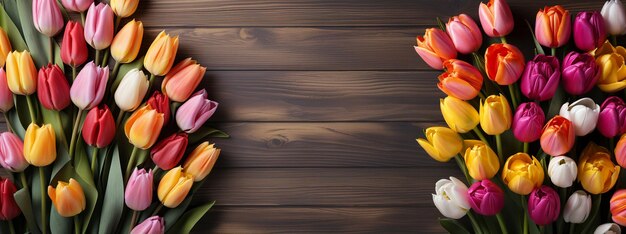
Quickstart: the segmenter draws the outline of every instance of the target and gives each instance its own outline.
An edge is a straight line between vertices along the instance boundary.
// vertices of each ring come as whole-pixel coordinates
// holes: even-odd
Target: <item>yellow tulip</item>
[[[1,27],[0,30],[0,67],[3,67],[5,64],[6,59],[8,54],[12,51],[12,48],[10,42],[6,33]]]
[[[59,214],[64,217],[71,217],[77,215],[83,211],[86,207],[86,201],[84,193],[80,183],[70,177],[69,183],[59,181],[56,188],[52,186],[48,186],[48,195],[56,209]]]
[[[200,181],[204,179],[210,172],[219,156],[221,150],[219,148],[215,148],[213,144],[209,144],[209,142],[204,142],[197,147],[196,147],[188,157],[183,165],[185,171],[193,176],[194,181]]]
[[[619,176],[620,171],[620,167],[612,162],[610,152],[605,148],[597,145],[592,142],[590,142],[583,151],[578,163],[578,179],[581,183],[584,189],[590,193],[595,194],[601,194],[610,190],[615,184]]]
[[[7,54],[6,65],[6,72],[7,80],[9,88],[14,94],[23,95],[28,95],[32,94],[36,91],[37,79],[37,71],[31,56],[29,52],[25,51],[21,52],[14,51]]]
[[[502,179],[512,192],[522,195],[528,195],[533,189],[541,186],[544,179],[544,171],[540,163],[536,158],[525,153],[517,153],[508,158],[502,170]]]
[[[179,166],[168,171],[163,177],[159,183],[158,188],[157,194],[159,199],[165,207],[174,208],[178,206],[185,198],[189,192],[193,184],[193,176],[189,173],[184,172],[182,167]]]
[[[449,128],[445,127],[430,127],[425,130],[426,139],[420,138],[416,140],[422,148],[426,151],[426,153],[434,159],[440,162],[447,162],[461,151],[463,146],[463,142],[462,138],[458,134],[458,133]]]
[[[136,59],[141,45],[144,31],[142,22],[138,21],[132,20],[125,25],[116,35],[112,42],[111,47],[111,55],[117,62],[122,63],[127,63],[131,62]]]
[[[592,52],[596,59],[596,63],[600,68],[600,77],[598,78],[597,85],[602,91],[611,93],[623,90],[626,86],[626,67],[625,62],[626,54],[626,50],[623,46],[614,47],[607,41],[599,48]]]
[[[156,76],[161,76],[167,74],[171,68],[175,59],[179,43],[178,36],[171,37],[163,31],[162,31],[152,43],[145,55],[144,62],[144,67],[152,74]]]
[[[138,148],[147,149],[151,147],[156,141],[160,133],[164,123],[164,114],[158,112],[150,107],[150,105],[146,105],[139,109],[132,114],[126,122],[124,127],[125,133],[131,144]]]
[[[125,18],[131,16],[136,10],[138,6],[139,0],[111,0],[109,3],[115,15],[121,18]]]
[[[466,149],[464,155],[465,162],[469,173],[472,178],[476,180],[490,179],[496,175],[500,168],[500,164],[499,159],[494,151],[487,145],[484,142],[476,140],[467,140],[464,142]]]
[[[510,107],[508,102],[506,98],[501,94],[497,95],[492,95],[488,97],[483,101],[481,99],[480,111],[479,109],[480,120],[480,124],[482,128],[487,134],[492,135],[498,135],[509,129],[511,125],[512,121],[512,115]]]
[[[440,108],[445,121],[449,127],[457,132],[461,133],[465,133],[473,129],[478,125],[479,121],[479,115],[475,108],[468,103],[460,99],[453,97],[449,96],[443,99],[440,99]]]
[[[45,124],[40,127],[32,122],[27,129],[25,133],[24,140],[24,156],[27,162],[32,165],[39,167],[50,165],[56,158],[56,145],[55,134],[51,124]]]

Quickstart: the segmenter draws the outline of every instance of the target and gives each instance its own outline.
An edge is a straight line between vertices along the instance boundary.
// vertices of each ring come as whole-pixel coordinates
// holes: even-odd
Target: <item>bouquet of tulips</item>
[[[571,16],[569,11],[560,6],[547,6],[538,11],[534,24],[527,22],[534,49],[525,55],[517,46],[507,43],[505,37],[515,28],[512,13],[505,0],[492,0],[487,3],[480,3],[478,13],[482,30],[470,16],[463,14],[450,18],[447,23],[439,22],[440,28],[428,28],[423,36],[418,36],[415,51],[431,68],[444,71],[438,78],[438,88],[448,96],[440,100],[440,109],[447,126],[436,126],[425,129],[425,139],[417,139],[420,146],[436,161],[446,162],[454,158],[464,175],[464,181],[454,177],[438,180],[432,197],[434,204],[445,218],[440,219],[441,225],[451,233],[621,233],[621,226],[626,226],[626,174],[622,168],[626,166],[626,64],[626,49],[617,44],[617,38],[626,33],[626,12],[620,0],[608,0],[600,11],[583,11]],[[482,37],[488,35],[485,44]],[[466,216],[470,219],[458,221]]]
[[[8,131],[0,134],[0,163],[7,178],[0,178],[0,233],[188,233],[214,202],[191,208],[192,197],[210,172],[221,151],[205,139],[209,137],[228,137],[225,133],[203,125],[216,111],[218,103],[209,100],[204,89],[196,91],[207,69],[188,57],[174,65],[180,39],[161,32],[142,55],[143,23],[135,20],[126,20],[138,7],[139,0],[110,0],[110,5],[89,0],[2,0],[0,4],[0,111],[4,114]]]

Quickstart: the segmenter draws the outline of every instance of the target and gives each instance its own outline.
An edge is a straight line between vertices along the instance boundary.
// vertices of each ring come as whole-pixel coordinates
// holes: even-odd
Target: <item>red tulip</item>
[[[80,23],[72,21],[70,21],[66,24],[64,35],[61,46],[61,58],[64,63],[74,67],[81,65],[86,62],[88,54],[86,43],[84,36],[84,30]]]
[[[85,122],[83,126],[82,133],[83,138],[87,144],[95,147],[102,148],[110,144],[113,139],[115,135],[115,122],[109,108],[105,105],[102,106],[94,107],[88,113],[85,119]]]
[[[168,96],[158,91],[155,91],[152,96],[148,99],[147,104],[151,106],[151,108],[156,110],[159,113],[163,113],[164,115],[164,123],[168,123],[171,115],[170,111],[169,100]]]
[[[4,178],[0,178],[0,220],[11,220],[20,215],[21,211],[16,202],[14,198],[14,194],[17,190],[14,184],[8,179]]]
[[[47,66],[40,69],[38,73],[38,88],[37,95],[40,102],[45,108],[53,110],[61,110],[67,107],[71,102],[69,92],[70,88],[67,80],[63,72],[58,65],[48,64]]]
[[[157,166],[163,170],[169,170],[176,166],[182,158],[188,144],[188,135],[185,133],[176,133],[163,139],[154,146],[151,150],[151,157],[153,161]]]

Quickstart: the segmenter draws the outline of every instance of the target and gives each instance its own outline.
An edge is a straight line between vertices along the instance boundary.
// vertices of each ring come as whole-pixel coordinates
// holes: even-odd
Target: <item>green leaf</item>
[[[456,220],[447,218],[439,218],[439,222],[442,227],[447,231],[452,234],[471,234],[463,225]]]
[[[29,189],[23,188],[14,193],[14,197],[18,206],[20,207],[24,216],[27,221],[27,225],[30,232],[35,233],[40,233],[35,216],[34,216],[33,212],[32,201],[28,190]]]
[[[546,114],[546,119],[550,119],[556,115],[558,115],[561,107],[565,102],[566,94],[563,89],[563,88],[559,86],[556,91],[554,95],[550,101],[550,105]]]
[[[19,117],[15,108],[13,108],[6,113],[6,117],[7,124],[10,124],[15,134],[16,134],[22,139],[24,139],[25,133],[25,129],[21,122],[20,123]]]
[[[82,212],[83,218],[82,222],[83,226],[83,232],[86,232],[90,222],[95,210],[98,196],[98,191],[94,182],[89,160],[85,149],[85,145],[81,138],[78,138],[74,158],[74,163],[77,176],[83,187],[87,200],[87,205],[86,210]]]
[[[26,44],[20,32],[20,31],[16,25],[12,20],[10,15],[5,10],[5,5],[0,6],[0,27],[2,27],[7,34],[8,37],[11,44],[12,49],[15,50],[22,51],[27,49]],[[9,4],[13,4],[16,2],[9,2]],[[14,14],[17,12],[8,11]]]
[[[220,130],[209,127],[205,125],[206,126],[203,126],[195,132],[189,135],[189,143],[192,144],[198,143],[204,139],[208,137],[225,138],[229,138],[230,136],[226,133]]]
[[[17,0],[17,6],[22,32],[26,43],[37,67],[42,67],[49,63],[50,46],[53,46],[54,52],[54,62],[63,70],[64,66],[60,56],[60,49],[56,42],[50,42],[50,38],[38,32],[34,26],[32,14],[32,1]]]
[[[540,54],[545,54],[545,53],[542,47],[537,40],[535,35],[534,34],[533,29],[529,22],[527,20],[526,23],[530,30],[533,40],[534,40],[534,44],[536,48],[536,51]]]
[[[26,97],[22,95],[13,95],[14,99],[14,109],[16,110],[18,119],[23,129],[27,129],[31,122],[31,120],[30,116],[26,99]]]
[[[56,209],[53,205],[51,205],[50,220],[50,225],[51,233],[72,233],[73,227],[73,219],[71,218],[66,218],[60,215]]]
[[[170,230],[176,230],[167,233],[190,233],[193,228],[198,221],[206,214],[215,203],[215,200],[206,204],[192,209],[186,212],[174,225]],[[167,225],[167,220],[166,223]]]
[[[66,135],[66,130],[69,126],[68,125],[69,116],[63,114],[65,113],[46,109],[41,105],[41,110],[44,122],[52,125],[55,131],[57,142],[61,143],[60,145],[66,148],[69,147]],[[63,120],[64,117],[67,120]]]
[[[101,212],[100,216],[99,233],[114,233],[116,230],[124,209],[124,187],[119,150],[116,146],[113,152],[111,164],[108,176],[108,180]]]

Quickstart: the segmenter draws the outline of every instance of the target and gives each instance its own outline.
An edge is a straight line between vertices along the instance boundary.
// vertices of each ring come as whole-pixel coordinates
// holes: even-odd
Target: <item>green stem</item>
[[[79,109],[73,126],[70,144],[69,152],[70,160],[73,160],[74,158],[74,154],[76,146],[76,142],[78,137],[79,127],[80,129],[80,124],[82,119],[83,109]]]
[[[523,195],[521,195],[521,199],[523,211],[522,213],[523,215],[523,234],[528,234],[528,220],[527,207],[526,202],[527,204],[526,197]]]
[[[100,63],[100,55],[101,51],[99,50],[95,50],[95,64],[98,66]]]
[[[551,54],[552,56],[556,56],[556,49],[557,48],[553,47],[551,49]]]
[[[455,159],[459,167],[462,171],[465,176],[468,183],[472,183],[472,179],[469,174],[467,170],[466,165],[462,157],[461,158],[460,154],[459,154],[455,156]],[[156,168],[158,169],[159,168],[155,166],[155,168]]]
[[[139,150],[137,147],[133,147],[129,161],[127,165],[124,181],[126,185],[126,181],[127,182],[132,171],[135,166],[136,157]]]
[[[85,11],[81,12],[80,11],[81,20],[84,27],[86,16]]]
[[[15,133],[15,132],[10,122],[9,120],[8,122],[8,116],[6,112],[3,112],[5,120],[5,122],[8,128],[9,132],[14,133]]]
[[[38,123],[37,118],[36,110],[37,106],[36,105],[32,99],[33,98],[31,95],[27,95],[26,98],[29,112],[31,120],[31,122],[36,124]]]
[[[479,130],[476,126],[473,130],[480,139],[482,141],[486,144],[489,145],[488,141],[487,140],[480,130]]]
[[[16,233],[15,230],[14,225],[12,220],[8,220],[9,230],[10,230],[10,234],[14,234]]]
[[[46,181],[45,171],[44,167],[39,167],[40,180],[41,200],[41,224],[42,234],[46,234],[48,229],[47,222],[48,221],[47,214],[47,207],[46,186]]]
[[[97,173],[98,157],[98,153],[100,148],[97,147],[93,147],[91,158],[91,168],[94,178],[96,178]]]
[[[72,81],[76,79],[77,75],[77,68],[75,66],[71,66],[72,70]]]
[[[506,225],[504,221],[504,219],[501,214],[502,213],[498,213],[497,215],[496,213],[496,217],[500,227],[502,234],[508,234],[508,229],[507,231]]]
[[[149,83],[148,89],[148,93],[151,93],[151,89],[153,88],[153,84],[156,77],[154,74],[150,74]]]
[[[74,223],[74,230],[75,234],[81,234],[81,228],[82,230],[81,226],[82,227],[80,219],[78,215],[76,215],[73,217]]]
[[[496,146],[498,155],[501,165],[503,165],[504,161],[503,155],[502,144],[501,136],[502,135],[499,134],[495,135],[496,142]]]
[[[120,113],[119,111],[116,121],[116,125],[115,126],[119,128],[119,125],[120,127],[122,120],[123,122],[123,118],[125,114],[125,111],[121,110],[120,109]]]
[[[545,226],[543,225],[539,225],[539,232],[540,234],[544,234],[545,232]]]
[[[116,78],[119,71],[119,70],[121,63],[120,63],[117,61],[116,60],[112,71],[110,75],[110,80],[115,80],[115,78]]]
[[[596,217],[600,208],[601,198],[602,198],[601,194],[594,194],[596,195],[592,195],[592,196],[594,200],[592,204],[592,212],[588,218],[590,220],[594,220]],[[581,233],[589,233],[591,227],[593,222],[587,222],[587,223]]]
[[[570,227],[569,232],[570,234],[574,234],[575,232],[576,223],[570,223]]]
[[[53,37],[49,37],[49,60],[50,64],[54,64],[54,41]]]
[[[507,44],[507,41],[505,37],[503,36],[504,37],[500,37],[501,43],[506,44]]]
[[[523,151],[524,153],[528,153],[529,149],[529,144],[528,142],[524,142],[523,145]]]
[[[105,51],[104,55],[102,59],[101,67],[105,67],[108,63],[108,60],[110,51],[109,49],[105,49]]]
[[[152,216],[153,216],[157,215],[162,208],[163,208],[163,204],[161,202],[158,207],[155,209],[151,215]],[[469,212],[468,213],[469,215]]]
[[[612,35],[611,38],[613,46],[617,46],[617,36],[616,35]]]
[[[475,233],[478,234],[482,234],[481,226],[478,223],[476,219],[471,212],[472,211],[468,211],[467,214],[471,222]]]
[[[509,85],[508,84],[509,91],[511,98],[512,103],[514,108],[513,109],[513,110],[517,109],[518,105],[518,104],[516,96],[516,89],[515,89],[513,84]]]
[[[567,188],[559,188],[560,203],[561,207],[565,207],[565,203],[567,198]],[[557,222],[557,233],[563,233],[563,229],[564,221],[563,217],[559,217],[558,221]]]
[[[139,212],[135,210],[133,210],[132,217],[131,216],[131,221],[130,225],[129,230],[130,231],[134,228],[137,221],[138,216]]]
[[[29,189],[28,183],[26,177],[25,173],[24,172],[20,172],[19,175],[22,186],[22,188],[26,189],[27,192]]]
[[[478,96],[482,99],[486,99],[486,97],[480,90],[478,93]]]

